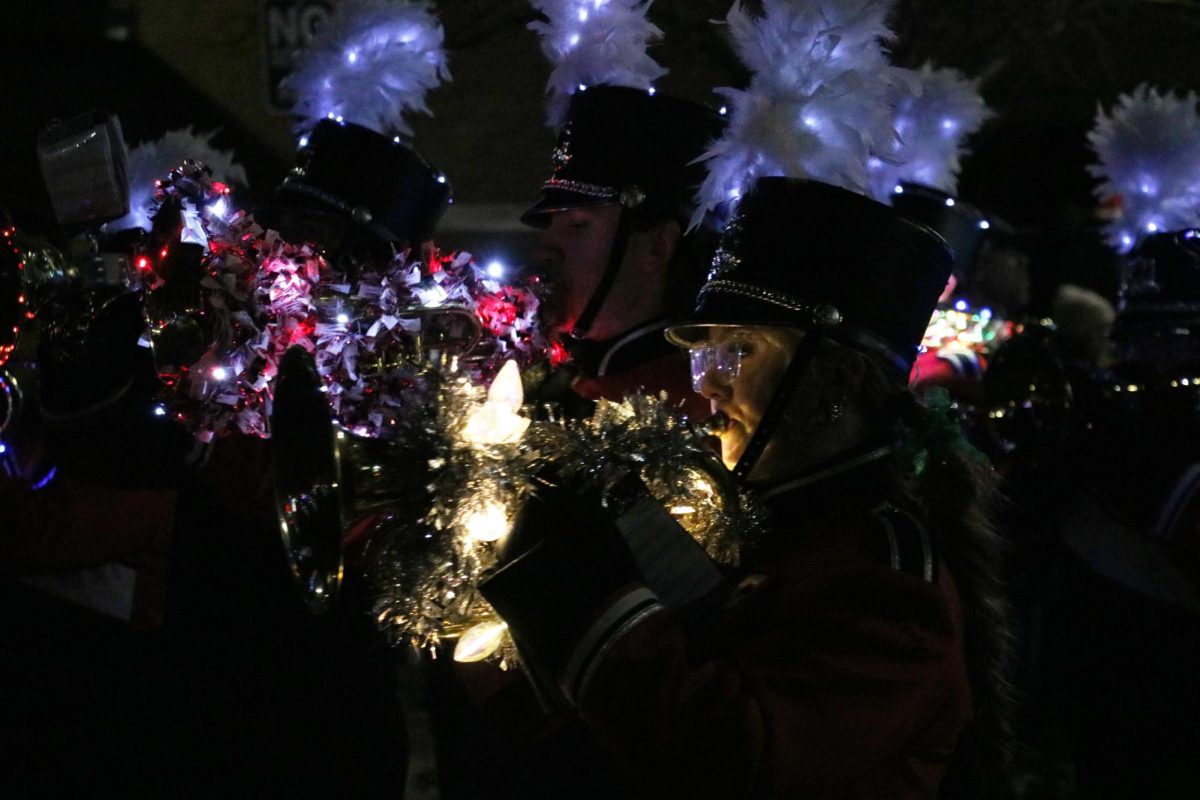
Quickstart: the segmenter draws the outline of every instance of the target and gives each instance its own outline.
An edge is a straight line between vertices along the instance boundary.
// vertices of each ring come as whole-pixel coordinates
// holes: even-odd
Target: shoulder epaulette
[[[952,371],[957,377],[976,379],[982,378],[983,368],[978,355],[970,351],[956,351],[950,352],[944,351],[938,353],[938,358],[949,364]]]
[[[868,544],[882,563],[932,584],[938,582],[938,557],[933,536],[927,524],[916,516],[889,503],[884,503],[870,512],[870,518],[877,523],[868,534]]]

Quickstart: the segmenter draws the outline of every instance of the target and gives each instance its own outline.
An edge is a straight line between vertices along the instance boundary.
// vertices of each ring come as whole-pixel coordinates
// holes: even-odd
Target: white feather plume
[[[1200,226],[1200,114],[1197,110],[1197,95],[1193,91],[1180,98],[1171,93],[1164,94],[1143,84],[1129,94],[1121,95],[1109,115],[1098,109],[1095,125],[1087,137],[1100,162],[1089,167],[1090,174],[1101,180],[1095,195],[1106,205],[1119,205],[1119,214],[1106,227],[1106,234],[1110,244],[1122,254],[1131,250],[1142,236]]]
[[[202,163],[212,170],[213,180],[247,187],[248,181],[244,167],[235,161],[235,151],[218,150],[210,142],[217,132],[197,133],[190,127],[167,132],[159,139],[139,144],[131,150],[128,159],[128,171],[130,186],[130,212],[124,217],[106,224],[105,230],[116,231],[139,227],[150,231],[151,223],[148,212],[152,207],[156,181],[163,179],[174,169],[189,159]]]
[[[547,18],[546,22],[536,21],[528,26],[542,37],[542,51],[554,67],[547,86],[547,125],[556,129],[563,123],[570,97],[582,85],[610,85],[649,90],[654,82],[668,71],[646,54],[649,44],[661,38],[663,32],[645,17],[652,0],[530,0],[531,4]]]
[[[969,79],[957,70],[946,68],[936,69],[927,63],[915,73],[920,90],[918,96],[902,91],[896,100],[894,125],[898,138],[890,151],[878,153],[870,161],[870,194],[877,200],[889,202],[896,186],[902,182],[912,182],[955,195],[962,158],[969,153],[963,142],[993,115],[980,94],[977,80]]]
[[[339,118],[389,136],[412,137],[412,129],[404,115],[413,112],[430,114],[425,95],[450,77],[444,46],[444,30],[427,3],[398,0],[347,0],[337,4],[331,17],[300,56],[297,67],[280,85],[296,97],[293,112],[300,118],[296,130],[309,130],[323,118]]]
[[[726,19],[736,51],[754,74],[746,91],[726,88],[716,90],[728,100],[730,121],[725,135],[702,157],[709,160],[709,174],[698,194],[699,205],[691,224],[698,224],[707,212],[736,198],[756,177],[773,176],[809,178],[864,193],[868,184],[867,164],[870,153],[892,149],[895,138],[892,109],[898,92],[911,91],[913,72],[889,65],[883,43],[892,36],[885,21],[893,6],[892,0],[764,0],[762,17],[752,17],[739,2],[730,11]]]

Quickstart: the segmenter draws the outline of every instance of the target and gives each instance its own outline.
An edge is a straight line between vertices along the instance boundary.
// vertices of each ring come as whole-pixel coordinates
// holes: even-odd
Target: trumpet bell
[[[292,347],[281,361],[271,424],[276,506],[282,540],[290,569],[308,609],[315,614],[325,614],[333,606],[343,579],[341,480],[331,416],[314,360],[302,347]]]

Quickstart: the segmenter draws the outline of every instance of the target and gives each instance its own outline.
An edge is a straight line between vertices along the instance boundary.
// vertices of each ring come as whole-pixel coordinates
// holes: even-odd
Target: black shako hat
[[[277,227],[285,210],[301,210],[345,219],[389,242],[416,245],[428,240],[445,209],[450,196],[450,187],[445,177],[408,146],[363,126],[325,118],[301,142],[294,167],[278,188],[271,202],[254,213],[268,227]]]
[[[867,197],[831,185],[808,180],[770,177],[758,179],[744,196],[726,227],[706,283],[699,292],[696,310],[687,322],[668,329],[667,337],[680,346],[690,346],[706,337],[705,328],[728,325],[757,325],[820,328],[825,335],[850,347],[877,354],[907,375],[952,267],[952,256],[944,240],[932,230]]]
[[[1142,239],[1125,264],[1117,315],[1111,337],[1117,345],[1123,362],[1152,366],[1153,371],[1166,375],[1182,370],[1192,377],[1200,364],[1200,282],[1200,228],[1152,234]]]
[[[722,133],[725,119],[714,111],[691,101],[638,89],[603,85],[580,90],[570,100],[566,119],[552,154],[553,174],[542,186],[542,198],[520,217],[525,224],[541,228],[549,224],[549,214],[571,208],[618,204],[661,219],[687,215],[695,192],[705,178],[704,166],[693,163]]]
[[[891,200],[892,207],[909,218],[931,228],[945,240],[951,251],[954,259],[954,269],[958,276],[969,277],[990,226],[986,216],[978,209],[962,200],[940,190],[919,184],[903,182],[898,184]]]

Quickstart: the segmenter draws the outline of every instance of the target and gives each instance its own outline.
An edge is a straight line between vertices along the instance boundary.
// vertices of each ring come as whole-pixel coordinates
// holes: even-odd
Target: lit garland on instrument
[[[1010,337],[1014,331],[1014,323],[996,316],[987,308],[973,310],[963,301],[957,301],[953,307],[939,309],[935,312],[925,333],[922,348],[931,352],[973,352],[979,354],[988,354]]]
[[[638,394],[620,403],[601,401],[592,417],[583,421],[525,419],[516,412],[521,402],[515,370],[503,369],[484,400],[479,389],[463,378],[446,384],[438,406],[438,448],[431,465],[435,471],[431,508],[421,521],[398,525],[382,536],[372,562],[372,574],[382,591],[377,603],[378,622],[396,641],[429,648],[461,635],[454,658],[464,662],[495,658],[505,667],[515,656],[502,624],[475,588],[485,572],[496,564],[494,543],[506,534],[515,515],[532,491],[530,476],[549,464],[565,479],[609,489],[630,473],[639,475],[650,492],[719,563],[737,564],[742,544],[762,529],[759,514],[694,431],[673,415],[663,399]]]
[[[390,438],[404,418],[424,414],[429,388],[423,376],[432,323],[458,315],[476,318],[483,339],[460,364],[473,382],[489,380],[506,358],[526,366],[541,358],[547,346],[536,323],[538,298],[531,286],[503,283],[494,264],[483,268],[467,253],[435,254],[428,265],[403,252],[383,267],[367,266],[353,282],[330,267],[315,244],[293,244],[257,224],[252,215],[231,209],[226,186],[206,180],[204,167],[189,161],[156,185],[155,235],[147,238],[134,260],[146,290],[156,349],[170,328],[186,321],[198,327],[203,353],[188,363],[162,365],[169,411],[203,440],[234,431],[267,438],[271,387],[284,351],[296,344],[314,354],[335,417],[357,435]],[[182,233],[205,248],[196,302],[186,306],[161,301],[170,294],[172,248],[182,242]],[[170,201],[180,220],[159,218]]]

